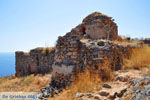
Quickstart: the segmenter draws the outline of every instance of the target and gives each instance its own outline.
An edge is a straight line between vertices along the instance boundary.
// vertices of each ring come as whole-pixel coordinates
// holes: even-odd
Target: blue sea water
[[[15,74],[15,53],[0,53],[0,77],[2,77],[10,75]]]

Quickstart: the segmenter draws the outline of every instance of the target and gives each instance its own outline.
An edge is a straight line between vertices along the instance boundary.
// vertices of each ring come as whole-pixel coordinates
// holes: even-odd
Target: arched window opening
[[[84,27],[83,26],[81,30],[83,35],[86,34],[86,28]]]
[[[36,58],[37,62],[37,66],[39,66],[39,59],[37,54]]]

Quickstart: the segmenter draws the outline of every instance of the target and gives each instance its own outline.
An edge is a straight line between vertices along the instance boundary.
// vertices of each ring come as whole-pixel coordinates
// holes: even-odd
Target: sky
[[[118,34],[122,36],[129,36],[133,38],[150,38],[150,0],[0,0],[0,52],[7,52],[24,51],[28,51],[31,49],[38,47],[44,47],[55,46],[58,36],[63,36],[73,28],[82,22],[83,18],[84,18],[91,13],[97,11],[106,14],[114,19],[118,26]]]

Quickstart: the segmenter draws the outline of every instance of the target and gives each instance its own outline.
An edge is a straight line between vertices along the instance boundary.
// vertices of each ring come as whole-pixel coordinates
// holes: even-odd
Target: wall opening
[[[36,56],[37,66],[39,66],[39,60],[38,55]]]
[[[81,30],[83,35],[86,34],[86,28],[83,26]]]

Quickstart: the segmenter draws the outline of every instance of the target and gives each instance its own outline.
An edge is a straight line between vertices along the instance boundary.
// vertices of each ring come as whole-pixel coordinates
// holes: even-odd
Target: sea
[[[3,77],[15,74],[15,53],[0,53],[0,77]]]

